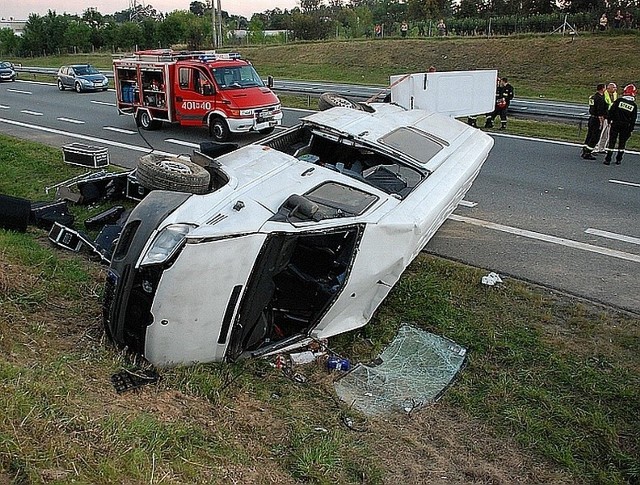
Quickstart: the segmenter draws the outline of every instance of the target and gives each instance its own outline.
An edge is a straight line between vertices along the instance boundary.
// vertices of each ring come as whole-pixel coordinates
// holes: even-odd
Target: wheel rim
[[[140,117],[140,123],[145,129],[149,128],[151,122],[149,114],[146,112],[142,112],[141,116]]]
[[[64,87],[61,81],[58,81],[58,89],[62,91],[64,88]]]
[[[327,96],[327,100],[332,104],[335,106],[349,107],[353,107],[353,103],[346,99],[342,97],[338,96],[334,96],[330,95],[331,96]]]
[[[79,83],[76,83],[75,88],[76,92],[80,93],[81,91],[81,87]]]
[[[168,160],[160,160],[156,162],[156,165],[170,172],[176,173],[187,174],[191,174],[192,172],[190,168],[184,164],[177,161]]]
[[[220,138],[222,137],[224,133],[224,129],[221,123],[219,122],[215,122],[213,126],[213,133],[215,138]]]

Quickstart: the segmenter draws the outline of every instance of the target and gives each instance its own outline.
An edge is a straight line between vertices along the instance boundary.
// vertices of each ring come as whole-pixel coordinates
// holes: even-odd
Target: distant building
[[[0,29],[4,29],[8,28],[12,30],[17,36],[22,36],[25,26],[27,22],[26,20],[15,20],[12,18],[7,19],[3,18],[0,21]]]

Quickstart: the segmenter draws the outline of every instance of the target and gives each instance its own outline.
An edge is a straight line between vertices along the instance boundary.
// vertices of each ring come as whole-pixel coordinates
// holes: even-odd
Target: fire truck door
[[[205,115],[215,108],[215,94],[213,85],[205,70],[196,67],[188,66],[180,66],[178,69],[175,96],[176,116],[181,125],[189,125],[198,126],[202,125]]]

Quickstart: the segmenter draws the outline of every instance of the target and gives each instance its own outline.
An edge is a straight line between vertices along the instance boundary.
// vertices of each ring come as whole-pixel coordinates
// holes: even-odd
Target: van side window
[[[188,68],[180,68],[178,74],[179,82],[179,86],[184,89],[188,89],[189,87],[189,79],[190,69]]]

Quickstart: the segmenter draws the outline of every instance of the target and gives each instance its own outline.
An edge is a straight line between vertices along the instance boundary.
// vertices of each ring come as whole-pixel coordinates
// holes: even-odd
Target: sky
[[[130,0],[0,0],[0,19],[26,20],[31,12],[43,16],[50,10],[60,14],[66,13],[73,14],[80,14],[89,7],[94,7],[103,15],[129,9]],[[253,13],[277,8],[290,10],[299,4],[294,0],[221,0],[222,9],[232,15],[241,15],[249,19]],[[177,10],[188,10],[192,0],[138,0],[138,2],[153,6],[158,11],[167,13]]]

